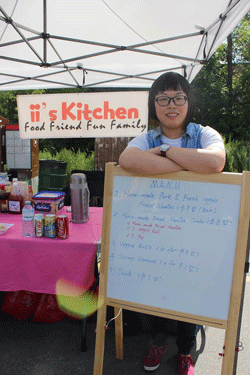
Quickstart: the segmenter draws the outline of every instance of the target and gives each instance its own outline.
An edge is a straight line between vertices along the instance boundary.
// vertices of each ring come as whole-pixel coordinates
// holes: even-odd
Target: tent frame
[[[56,84],[60,86],[75,87],[79,88],[98,85],[128,79],[126,78],[146,79],[153,82],[153,78],[147,77],[152,74],[159,73],[171,70],[183,69],[184,76],[187,77],[186,68],[186,64],[159,71],[146,72],[134,75],[128,75],[121,73],[115,73],[110,71],[106,71],[90,69],[85,69],[80,61],[74,66],[69,66],[66,64],[81,60],[85,60],[94,57],[122,51],[128,51],[136,53],[148,54],[187,61],[191,63],[192,70],[196,64],[205,64],[209,59],[211,50],[217,38],[220,29],[227,15],[238,2],[232,5],[230,0],[227,10],[222,14],[206,30],[202,27],[198,26],[199,31],[191,33],[132,45],[122,46],[79,39],[63,37],[56,35],[52,35],[47,32],[47,0],[43,0],[43,32],[39,32],[17,23],[0,7],[0,19],[6,23],[6,26],[11,25],[22,39],[0,44],[0,47],[10,46],[14,46],[21,43],[26,43],[39,61],[34,61],[21,59],[0,55],[0,59],[47,68],[53,68],[58,69],[53,72],[32,76],[26,76],[15,74],[0,73],[1,76],[13,78],[12,81],[1,83],[0,86],[31,80]],[[161,43],[169,42],[185,38],[191,38],[199,35],[203,35],[198,52],[195,58],[190,58],[186,56],[173,55],[162,52],[153,51],[149,51],[141,48],[150,45],[157,45]],[[101,47],[107,49],[102,51],[90,54],[77,56],[63,60],[53,44],[53,40],[59,40],[69,42],[73,42]],[[89,71],[103,73],[116,76],[116,78],[85,85],[85,74]],[[220,24],[209,51],[206,51],[206,40],[210,29],[219,22]],[[53,80],[48,77],[67,72],[71,77],[74,83],[71,84]],[[39,55],[38,51],[34,48],[30,42],[36,40],[43,39],[43,57]],[[48,61],[47,55],[48,43],[58,57],[58,61]],[[83,78],[80,84],[72,72],[79,69],[83,71]],[[36,35],[29,38],[24,37],[22,29]],[[203,59],[198,59],[198,54],[203,47]]]

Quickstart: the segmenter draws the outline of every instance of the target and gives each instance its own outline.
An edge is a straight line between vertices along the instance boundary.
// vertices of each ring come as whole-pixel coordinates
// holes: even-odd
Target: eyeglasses
[[[171,101],[172,100],[175,105],[178,106],[183,106],[186,102],[188,99],[188,97],[184,95],[177,95],[179,96],[171,97],[165,96],[161,96],[155,99],[159,106],[164,107],[169,105]]]

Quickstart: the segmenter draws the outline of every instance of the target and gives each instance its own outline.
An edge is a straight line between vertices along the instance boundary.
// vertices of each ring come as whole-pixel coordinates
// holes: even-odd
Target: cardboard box
[[[64,206],[64,200],[65,194],[64,192],[48,191],[41,191],[33,196],[33,198],[35,213],[55,214],[61,210]]]

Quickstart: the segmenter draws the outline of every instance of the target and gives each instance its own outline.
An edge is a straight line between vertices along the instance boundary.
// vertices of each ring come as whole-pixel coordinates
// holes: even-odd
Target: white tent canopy
[[[0,90],[9,90],[68,87],[130,87],[147,88],[151,86],[153,80],[162,73],[169,70],[177,71],[185,76],[191,82],[205,63],[250,9],[249,0],[107,0],[0,0]]]

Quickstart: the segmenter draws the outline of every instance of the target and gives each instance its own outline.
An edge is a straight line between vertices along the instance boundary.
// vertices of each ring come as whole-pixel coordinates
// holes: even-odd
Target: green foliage
[[[203,67],[192,83],[196,94],[196,108],[195,121],[204,125],[209,125],[219,131],[226,139],[249,140],[250,136],[250,123],[249,119],[250,107],[249,93],[250,79],[250,13],[249,11],[237,27],[231,32],[232,42],[232,88],[229,84],[228,51],[228,46],[226,41],[221,45],[210,59],[208,63]]]
[[[208,125],[212,127],[218,131],[224,134],[225,126],[225,109],[227,97],[224,87],[225,87],[225,78],[223,70],[219,61],[215,53],[196,77],[192,83],[195,92],[196,100],[196,110],[194,118],[194,121],[205,126]]]
[[[224,170],[226,172],[230,172],[241,173],[245,171],[249,170],[249,143],[245,141],[241,141],[231,140],[231,139],[226,143],[225,144],[226,152],[227,156],[226,163]]]
[[[49,139],[40,139],[39,142],[39,149],[43,151],[43,150],[47,150],[51,152],[51,154],[55,154],[64,148],[68,149],[76,153],[79,149],[81,152],[85,152],[88,156],[89,155],[94,151],[94,138],[63,138],[61,139]]]
[[[40,94],[44,93],[44,90],[20,90],[18,91],[4,91],[0,92],[0,115],[4,117],[9,120],[10,124],[18,124],[17,102],[16,99],[17,95],[39,94]]]
[[[67,149],[63,149],[58,152],[54,153],[53,154],[46,150],[39,152],[39,159],[67,161],[67,181],[69,182],[70,175],[72,170],[76,169],[83,170],[94,170],[94,152],[88,155],[86,153],[79,150],[76,152]],[[245,171],[249,170],[249,143],[246,141],[241,141],[229,139],[228,143],[224,138],[227,157],[224,172],[228,172],[241,173]]]
[[[250,20],[250,12],[248,12],[237,27],[234,29],[233,34],[235,46],[235,61],[250,61],[250,26],[249,28]]]
[[[71,176],[71,171],[75,169],[84,170],[93,170],[94,168],[94,152],[88,155],[84,152],[82,152],[79,150],[76,152],[64,148],[64,149],[60,150],[60,151],[53,154],[46,150],[42,151],[39,151],[39,160],[54,160],[63,161],[67,162],[67,182],[69,182],[70,174]]]

